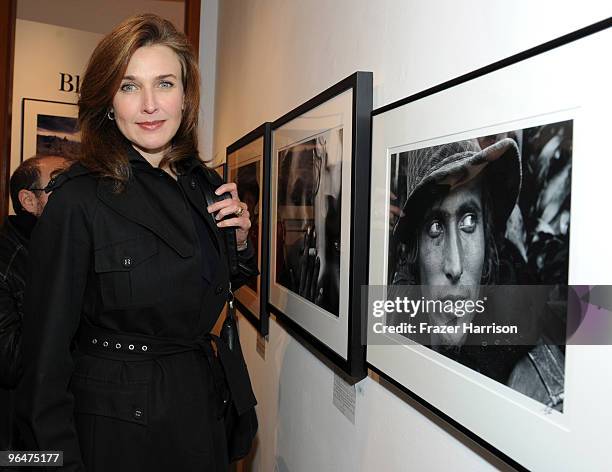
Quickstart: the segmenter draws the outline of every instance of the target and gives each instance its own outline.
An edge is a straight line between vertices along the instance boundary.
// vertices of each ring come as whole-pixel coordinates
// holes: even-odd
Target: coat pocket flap
[[[75,413],[87,414],[110,417],[125,421],[144,425],[148,424],[147,383],[133,383],[121,384],[111,383],[75,374],[72,380],[72,389],[75,399]]]
[[[140,237],[117,243],[95,250],[95,271],[99,273],[103,272],[120,271],[129,271],[159,252],[157,240],[154,236],[147,236],[145,237]]]

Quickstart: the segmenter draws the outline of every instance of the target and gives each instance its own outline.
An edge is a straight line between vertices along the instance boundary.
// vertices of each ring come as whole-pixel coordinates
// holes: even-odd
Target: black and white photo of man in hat
[[[572,122],[563,122],[408,151],[391,156],[391,210],[388,284],[393,285],[418,285],[425,300],[476,301],[482,296],[483,287],[501,285],[567,284],[569,211]],[[451,327],[446,333],[422,336],[417,340],[448,357],[553,407],[561,404],[564,373],[564,354],[558,346],[537,349],[537,365],[530,363],[534,346],[480,346],[457,326],[476,322],[474,313],[438,311],[428,313],[430,325]],[[530,383],[554,371],[540,388]],[[540,395],[540,391],[555,391],[553,396]]]

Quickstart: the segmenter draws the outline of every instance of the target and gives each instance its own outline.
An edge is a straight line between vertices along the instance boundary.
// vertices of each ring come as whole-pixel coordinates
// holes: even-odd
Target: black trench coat
[[[24,322],[24,376],[18,393],[17,422],[30,449],[64,451],[64,471],[227,471],[228,457],[221,399],[230,391],[239,414],[252,414],[255,401],[242,355],[231,351],[217,339],[215,356],[208,336],[227,299],[230,280],[223,238],[207,210],[202,187],[217,188],[222,181],[193,158],[180,171],[176,183],[170,176],[150,166],[139,154],[131,152],[130,161],[134,175],[123,193],[114,193],[109,182],[89,174],[79,163],[59,179],[31,240],[31,278],[27,286]],[[212,259],[203,254],[188,204],[197,207],[208,228],[218,256],[207,285],[202,282],[202,263]],[[239,257],[244,270],[231,281],[233,290],[245,281],[244,266],[254,265],[253,249]],[[158,340],[176,341],[177,346],[161,355],[156,354]],[[219,385],[219,371],[225,382]]]

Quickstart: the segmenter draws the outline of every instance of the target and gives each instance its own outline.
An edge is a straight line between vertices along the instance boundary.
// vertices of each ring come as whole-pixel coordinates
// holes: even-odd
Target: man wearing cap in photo
[[[393,285],[419,285],[422,296],[427,300],[440,300],[444,303],[479,299],[481,286],[496,284],[503,278],[505,283],[518,283],[508,279],[506,266],[514,264],[500,261],[500,252],[508,253],[508,248],[515,250],[513,244],[505,244],[504,237],[506,226],[520,193],[522,175],[519,149],[514,139],[502,138],[482,149],[478,140],[465,140],[402,153],[402,163],[405,167],[406,187],[405,202],[394,226],[391,246],[389,279]],[[468,337],[460,327],[473,321],[475,313],[458,315],[453,312],[429,313],[429,325],[452,327],[456,332],[418,336],[416,340],[467,366],[501,382],[505,382],[513,366],[524,353],[525,349],[514,349],[492,356],[490,350],[483,352],[479,346],[464,346]]]
[[[442,300],[478,300],[480,285],[496,284],[499,270],[498,243],[505,231],[506,223],[518,198],[521,184],[520,155],[516,141],[505,137],[482,150],[476,140],[461,141],[408,152],[406,158],[407,198],[393,232],[398,254],[392,279],[394,284],[422,285],[425,299]],[[471,316],[458,317],[453,314],[433,313],[431,322],[440,325],[454,325],[471,322]],[[441,335],[441,339],[434,339],[438,344],[462,345],[466,336],[459,334]]]
[[[500,284],[529,284],[529,277],[524,275],[527,269],[521,254],[526,252],[519,237],[510,242],[512,221],[521,218],[517,206],[522,181],[521,156],[515,140],[507,137],[491,142],[490,138],[456,142],[408,152],[405,156],[407,194],[405,203],[393,230],[393,247],[397,251],[391,280],[393,284],[421,285],[421,293],[426,300],[478,300],[481,295],[481,286]],[[482,346],[475,342],[465,343],[469,335],[459,328],[455,334],[433,334],[430,339],[420,340],[450,358],[503,383],[511,379],[510,386],[547,404],[544,393],[563,387],[562,372],[542,385],[535,375],[520,367],[534,351],[527,346]],[[429,313],[429,323],[438,326],[460,327],[473,321],[476,313],[443,313]],[[538,363],[543,366],[563,364],[562,354],[553,346],[549,355],[540,357]],[[491,322],[497,310],[493,309],[481,316],[484,323]],[[490,144],[481,149],[480,142]]]

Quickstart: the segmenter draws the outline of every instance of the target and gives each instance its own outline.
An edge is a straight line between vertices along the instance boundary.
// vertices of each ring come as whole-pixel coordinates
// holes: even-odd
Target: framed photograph
[[[605,404],[594,407],[594,392],[611,391],[612,378],[596,367],[612,363],[610,346],[583,346],[567,343],[571,285],[612,283],[612,277],[606,269],[612,257],[586,222],[605,211],[612,195],[607,176],[612,168],[609,159],[601,159],[601,146],[609,131],[611,61],[604,61],[612,47],[612,31],[602,22],[519,54],[372,112],[372,140],[367,365],[515,467],[533,470],[602,470],[605,458],[592,453],[593,440],[603,444],[610,424],[599,419]],[[499,334],[508,315],[521,334],[511,343]],[[612,225],[606,218],[596,233],[607,235]],[[481,336],[485,325],[499,331],[489,339]],[[414,310],[402,310],[397,299],[413,303]]]
[[[255,251],[260,275],[251,278],[245,285],[235,292],[236,303],[240,311],[254,326],[262,336],[266,336],[268,332],[268,312],[267,308],[268,292],[268,265],[269,232],[267,231],[269,214],[269,197],[270,153],[271,123],[264,123],[228,147],[226,153],[226,181],[237,183],[240,200],[247,204],[251,222],[251,227],[249,233],[249,242]]]
[[[356,378],[365,376],[365,347],[361,344],[360,289],[367,277],[367,253],[369,168],[370,134],[370,116],[372,105],[372,73],[357,72],[275,121],[272,127],[270,248],[270,308],[285,322],[348,374]]]
[[[20,162],[35,155],[54,155],[74,159],[78,156],[80,149],[80,133],[77,126],[78,108],[77,104],[28,98],[22,98],[21,148]]]

